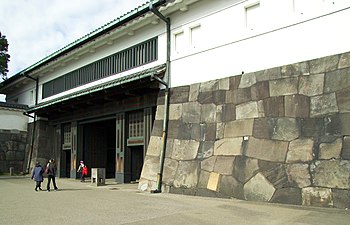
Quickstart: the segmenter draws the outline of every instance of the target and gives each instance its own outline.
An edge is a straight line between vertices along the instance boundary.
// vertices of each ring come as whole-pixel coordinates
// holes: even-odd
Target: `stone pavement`
[[[108,180],[105,186],[96,187],[88,183],[83,183],[73,179],[57,179],[57,184],[60,190],[48,192],[44,191],[34,192],[35,183],[28,177],[10,177],[0,176],[0,225],[61,224],[85,224],[142,224],[161,225],[168,224],[173,225],[200,224],[261,225],[267,224],[272,225],[304,225],[308,224],[327,225],[348,225],[350,220],[350,212],[346,210],[325,208],[316,208],[274,204],[256,203],[232,199],[223,199],[177,195],[164,193],[154,194],[137,190],[137,184],[117,184],[112,180]],[[45,191],[46,179],[43,184]]]

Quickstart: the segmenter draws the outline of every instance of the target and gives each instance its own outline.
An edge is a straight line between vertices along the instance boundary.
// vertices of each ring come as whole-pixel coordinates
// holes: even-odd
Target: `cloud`
[[[7,37],[9,44],[9,53],[11,56],[11,60],[9,64],[9,77],[32,65],[47,56],[109,22],[119,17],[146,2],[145,0],[68,0],[5,0],[1,0],[0,15],[1,15],[0,26],[0,31]]]

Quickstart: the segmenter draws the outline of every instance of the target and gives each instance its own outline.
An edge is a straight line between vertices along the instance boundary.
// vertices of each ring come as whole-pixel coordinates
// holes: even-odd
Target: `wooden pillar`
[[[144,138],[144,145],[143,158],[145,159],[146,154],[150,138],[152,129],[153,121],[152,108],[147,108],[145,109],[144,110],[144,132],[143,130]]]
[[[62,176],[61,169],[62,171],[61,165],[62,159],[61,161],[62,151],[61,153],[62,149],[61,130],[61,125],[59,124],[60,125],[56,125],[54,128],[55,131],[53,141],[54,141],[53,145],[53,149],[55,153],[56,157],[55,157],[57,169],[57,173],[56,175],[57,177],[61,177]]]
[[[77,122],[72,122],[71,125],[71,138],[72,136],[71,145],[71,166],[70,177],[72,178],[76,178],[77,176],[76,169],[77,171],[77,148],[78,144],[77,131]]]
[[[116,181],[119,183],[124,183],[124,169],[125,149],[125,113],[118,113],[116,119]]]

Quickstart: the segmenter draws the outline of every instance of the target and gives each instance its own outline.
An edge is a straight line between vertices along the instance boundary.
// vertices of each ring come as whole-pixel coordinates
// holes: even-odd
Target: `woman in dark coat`
[[[38,162],[36,162],[36,165],[34,169],[33,168],[32,177],[30,178],[34,179],[34,180],[36,183],[35,191],[42,190],[41,188],[41,184],[43,181],[43,174],[44,170],[40,163]]]
[[[58,190],[58,188],[57,188],[55,179],[56,173],[56,169],[57,171],[56,165],[54,159],[50,159],[46,167],[48,177],[47,190],[49,193],[50,189],[50,188],[51,179],[54,187],[54,190]]]

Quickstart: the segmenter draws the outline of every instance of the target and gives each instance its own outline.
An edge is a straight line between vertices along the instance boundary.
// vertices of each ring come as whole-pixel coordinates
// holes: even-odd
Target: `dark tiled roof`
[[[15,109],[27,109],[29,108],[28,105],[19,104],[11,103],[4,102],[0,102],[0,107]]]

